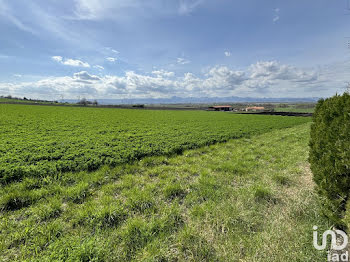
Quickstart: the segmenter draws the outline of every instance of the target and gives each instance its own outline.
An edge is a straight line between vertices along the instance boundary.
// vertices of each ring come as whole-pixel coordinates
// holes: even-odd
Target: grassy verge
[[[185,152],[181,155],[172,157],[152,157],[113,169],[105,167],[90,173],[68,173],[41,179],[29,178],[20,183],[12,184],[2,188],[0,194],[0,260],[5,261],[123,261],[127,260],[146,261],[324,261],[325,254],[314,249],[312,243],[312,225],[318,225],[320,231],[328,227],[326,220],[319,215],[319,200],[313,190],[313,183],[307,163],[307,147],[309,136],[309,123],[291,128],[273,131],[249,138],[244,138]]]

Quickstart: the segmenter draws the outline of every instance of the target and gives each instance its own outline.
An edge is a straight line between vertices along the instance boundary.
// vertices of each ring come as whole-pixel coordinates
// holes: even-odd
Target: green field
[[[274,111],[279,112],[289,112],[306,113],[313,113],[315,108],[298,108],[294,106],[289,106],[291,107],[276,107],[275,106]]]
[[[0,97],[0,103],[21,103],[25,104],[29,103],[46,104],[52,104],[55,103],[51,101],[47,101],[31,100],[22,99],[10,98],[4,98]]]
[[[0,217],[0,261],[219,261],[325,261],[325,253],[314,249],[312,243],[312,227],[317,224],[321,231],[330,227],[320,213],[319,200],[313,189],[313,184],[307,161],[309,133],[309,123],[293,127],[269,132],[183,152],[183,155],[149,157],[131,164],[124,164],[114,168],[105,167],[93,172],[65,173],[54,176],[48,175],[42,178],[27,178],[21,182],[3,186],[0,195],[1,210]],[[138,114],[127,111],[123,112],[115,111],[121,114]],[[150,114],[162,114],[165,112],[150,112]],[[218,114],[218,118],[231,117]]]
[[[289,127],[310,121],[310,118],[299,118],[275,116],[262,116],[227,114],[221,112],[187,111],[135,110],[94,108],[85,108],[42,106],[14,105],[0,104],[0,182],[7,183],[27,177],[42,177],[49,174],[53,176],[64,172],[84,170],[95,170],[103,165],[114,166],[152,155],[170,155],[188,149],[195,148],[235,138],[247,137],[277,129]]]
[[[314,249],[312,243],[312,227],[317,224],[320,231],[330,228],[327,221],[321,214],[319,199],[313,188],[312,176],[307,162],[310,125],[311,118],[228,114],[221,112],[140,110],[15,105],[0,105],[0,170],[1,174],[0,195],[0,261],[323,261],[326,253]]]

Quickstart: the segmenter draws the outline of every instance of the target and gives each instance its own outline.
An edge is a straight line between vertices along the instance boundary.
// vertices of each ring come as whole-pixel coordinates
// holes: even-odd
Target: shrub
[[[339,95],[323,100],[322,98],[317,104],[314,115],[313,122],[311,129],[310,150],[310,154],[309,159],[315,182],[319,193],[324,199],[325,213],[330,219],[334,223],[341,226],[347,199],[349,195],[350,185],[350,94],[346,93],[340,96]]]

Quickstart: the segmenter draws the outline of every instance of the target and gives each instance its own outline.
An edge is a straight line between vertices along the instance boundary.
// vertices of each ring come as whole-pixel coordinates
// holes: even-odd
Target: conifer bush
[[[350,93],[344,93],[343,95],[339,95],[326,99],[321,99],[318,103],[316,107],[311,128],[310,151],[309,159],[314,178],[318,191],[324,200],[325,212],[332,222],[340,226],[344,226],[343,220],[346,204],[350,191]]]

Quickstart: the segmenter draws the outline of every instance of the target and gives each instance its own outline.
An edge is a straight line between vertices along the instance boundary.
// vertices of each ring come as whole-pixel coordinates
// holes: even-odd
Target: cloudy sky
[[[180,0],[0,0],[0,95],[14,95],[34,98],[53,99],[85,97],[90,98],[139,98],[180,96],[207,97],[247,96],[256,97],[323,97],[344,91],[350,78],[350,4],[344,0]]]

